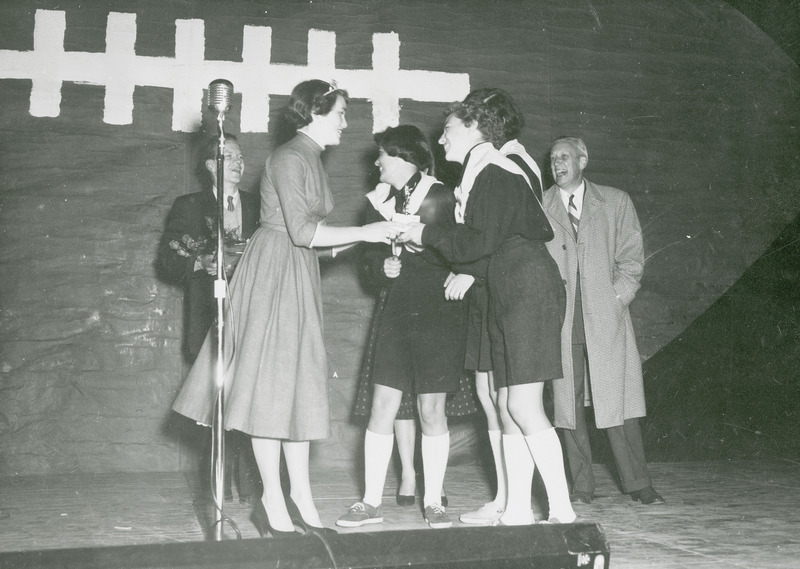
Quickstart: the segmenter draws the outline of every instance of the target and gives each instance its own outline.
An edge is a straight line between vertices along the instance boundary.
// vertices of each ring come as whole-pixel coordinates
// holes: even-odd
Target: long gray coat
[[[615,188],[596,185],[585,179],[586,185],[577,242],[558,188],[555,184],[545,192],[543,202],[555,234],[554,239],[547,243],[548,250],[558,265],[566,286],[567,300],[566,316],[561,336],[564,378],[553,381],[556,427],[575,429],[574,389],[571,345],[577,271],[579,265],[588,359],[591,376],[591,397],[598,429],[622,425],[623,420],[642,416],[646,414],[641,362],[630,317],[629,306],[639,288],[644,266],[642,231],[634,206],[628,194]]]

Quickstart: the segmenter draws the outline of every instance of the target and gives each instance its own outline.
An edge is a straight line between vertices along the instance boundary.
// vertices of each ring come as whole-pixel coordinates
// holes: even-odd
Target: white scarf
[[[542,177],[540,168],[535,161],[527,152],[524,146],[515,139],[513,139],[505,143],[500,149],[500,153],[506,156],[513,154],[519,155],[526,163],[538,178],[540,185],[542,184]]]
[[[390,221],[396,212],[396,197],[387,200],[391,189],[390,183],[379,183],[374,190],[366,194],[366,198],[370,201],[375,210],[379,212],[383,218]],[[409,197],[407,208],[409,214],[416,214],[422,204],[430,189],[438,180],[431,176],[421,173],[421,178]]]
[[[455,217],[457,223],[464,223],[464,214],[471,189],[477,176],[490,164],[494,164],[513,174],[521,175],[527,182],[527,178],[521,168],[494,148],[491,143],[486,142],[476,145],[468,154],[467,164],[460,183],[454,192],[456,198]]]
[[[374,190],[366,194],[366,197],[374,208],[385,220],[391,220],[396,212],[396,197],[387,200],[391,189],[390,183],[379,183]],[[421,172],[421,178],[409,197],[407,207],[407,213],[413,215],[417,213],[429,191],[434,184],[438,183],[437,179]],[[405,248],[410,251],[418,252],[424,249],[422,247],[418,247],[410,243],[406,243]]]

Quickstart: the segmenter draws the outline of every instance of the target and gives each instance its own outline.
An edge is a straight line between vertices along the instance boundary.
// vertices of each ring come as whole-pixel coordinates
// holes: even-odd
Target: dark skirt
[[[565,314],[566,293],[557,265],[547,251],[544,243],[516,237],[506,243],[492,255],[488,269],[489,306],[488,325],[491,342],[495,384],[500,387],[546,381],[563,377],[560,336]]]
[[[467,316],[467,330],[465,360],[465,368],[469,370],[486,372],[492,370],[492,361],[491,348],[488,327],[488,308],[489,296],[487,286],[472,286],[464,300],[468,303]]]
[[[450,271],[442,267],[433,267],[423,261],[416,264],[406,260],[400,275],[392,284],[381,316],[377,333],[373,366],[373,382],[417,394],[454,392],[463,371],[465,324],[465,307],[463,302],[445,300],[443,283]]]
[[[462,416],[475,413],[479,410],[472,375],[463,369],[465,322],[465,303],[445,300],[443,283],[448,271],[429,267],[421,270],[410,270],[390,286],[381,289],[375,307],[353,410],[354,416],[368,416],[371,408],[373,384],[378,383],[402,390],[403,396],[396,420],[414,420],[417,415],[416,394],[421,393],[448,392],[446,410],[447,416]],[[409,264],[403,269],[411,269],[413,265]]]

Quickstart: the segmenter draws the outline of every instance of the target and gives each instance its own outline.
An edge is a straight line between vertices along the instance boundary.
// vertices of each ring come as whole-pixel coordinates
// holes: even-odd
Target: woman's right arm
[[[397,222],[383,221],[361,226],[328,226],[321,222],[317,224],[316,231],[310,243],[309,247],[331,247],[359,243],[357,242],[389,243],[391,238],[403,231],[404,225]]]
[[[265,175],[271,180],[277,192],[288,233],[295,246],[310,247],[334,247],[358,243],[364,241],[389,243],[390,238],[398,234],[404,227],[400,224],[389,222],[380,222],[362,226],[347,226],[343,227],[327,226],[311,210],[306,197],[307,163],[300,155],[288,152],[280,155],[268,166],[269,171]]]

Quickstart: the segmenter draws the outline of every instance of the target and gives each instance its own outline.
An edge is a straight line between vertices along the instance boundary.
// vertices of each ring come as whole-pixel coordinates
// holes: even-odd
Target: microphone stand
[[[217,393],[214,410],[212,429],[214,476],[214,500],[215,504],[214,537],[217,542],[223,540],[224,470],[224,330],[224,301],[226,297],[226,289],[224,257],[224,165],[225,161],[224,150],[225,141],[223,128],[224,112],[218,112],[219,142],[216,159],[217,212],[216,277],[214,285],[214,294],[217,301],[217,353],[215,374]]]

